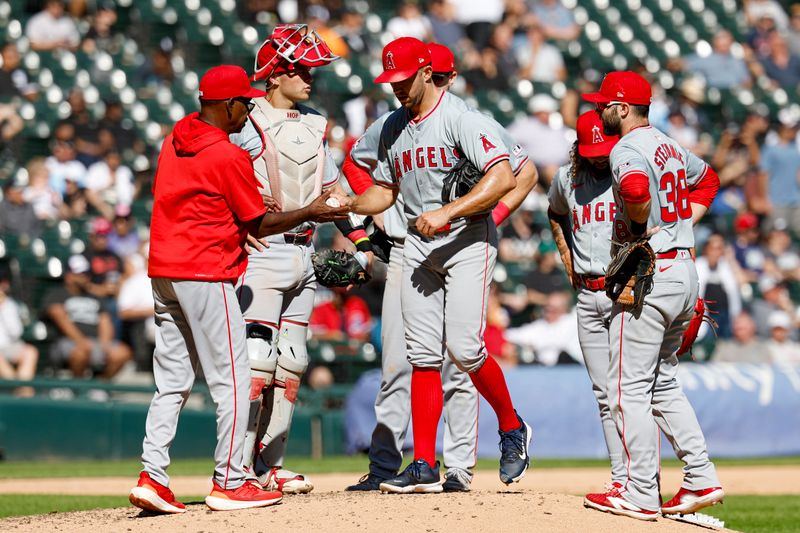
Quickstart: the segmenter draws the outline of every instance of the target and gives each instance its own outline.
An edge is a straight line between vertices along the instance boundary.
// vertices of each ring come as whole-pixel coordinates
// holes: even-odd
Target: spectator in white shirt
[[[796,365],[800,364],[800,344],[790,339],[790,333],[792,326],[792,319],[788,314],[782,311],[776,311],[770,315],[768,321],[770,329],[770,339],[767,344],[767,349],[769,357],[769,361],[774,364],[785,365]]]
[[[145,242],[140,246],[139,253],[130,256],[126,262],[126,276],[123,280],[117,299],[118,313],[122,322],[122,340],[128,343],[133,349],[134,360],[139,371],[147,371],[152,369],[152,352],[155,341],[154,314],[154,303],[150,281],[147,272],[147,265],[149,242]]]
[[[426,42],[431,40],[432,36],[432,28],[429,20],[423,15],[419,6],[414,2],[405,1],[401,3],[398,8],[397,15],[389,20],[385,29],[395,38],[404,37],[413,37]]]
[[[520,69],[519,77],[539,82],[552,83],[565,80],[567,75],[562,55],[558,48],[546,42],[546,37],[541,27],[537,24],[529,24],[527,31],[527,46],[518,49],[516,54]]]
[[[22,336],[24,327],[21,318],[19,306],[7,293],[10,286],[7,268],[0,268],[0,378],[7,379],[28,381],[34,378],[39,355],[37,350],[34,346],[23,341]],[[30,387],[20,387],[14,392],[18,396],[31,397],[35,391]]]
[[[543,311],[543,317],[523,326],[506,330],[506,340],[519,346],[524,350],[532,350],[535,362],[547,366],[569,363],[582,363],[582,355],[578,339],[577,317],[575,311],[569,309],[570,297],[567,292],[556,292],[549,295]]]
[[[29,40],[32,49],[38,51],[46,51],[63,48],[73,50],[77,48],[80,42],[80,34],[75,23],[65,12],[63,2],[59,0],[46,0],[43,11],[30,18],[26,26],[25,33]]]
[[[28,164],[26,168],[28,172],[28,184],[23,193],[23,198],[33,206],[36,216],[41,220],[55,221],[61,218],[63,202],[60,194],[50,186],[49,179],[49,173],[44,159],[40,157],[31,160]]]
[[[91,165],[88,170],[85,179],[85,187],[99,195],[106,203],[113,205],[124,205],[128,206],[132,203],[135,189],[133,173],[130,168],[122,164],[121,155],[115,150],[107,152],[101,160]]]

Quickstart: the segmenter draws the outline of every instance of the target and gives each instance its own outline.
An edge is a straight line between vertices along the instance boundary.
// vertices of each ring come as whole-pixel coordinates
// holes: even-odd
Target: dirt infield
[[[328,474],[312,476],[316,487],[312,494],[303,496],[287,496],[281,504],[271,508],[230,513],[211,513],[200,500],[187,502],[189,511],[181,516],[151,516],[131,507],[127,508],[41,515],[0,520],[0,530],[18,532],[65,531],[88,532],[123,531],[152,533],[174,531],[276,531],[275,524],[295,523],[302,516],[301,526],[304,531],[346,532],[400,530],[430,533],[456,530],[460,533],[495,531],[500,523],[507,531],[591,531],[599,533],[638,532],[701,532],[705,529],[660,518],[656,523],[644,523],[583,508],[580,494],[601,489],[608,476],[605,468],[571,468],[538,470],[534,467],[520,484],[507,488],[500,484],[494,471],[478,471],[470,494],[411,495],[406,496],[341,492],[343,487],[355,481],[358,476],[353,474]],[[721,467],[720,474],[728,494],[800,494],[800,489],[794,480],[800,479],[800,466]],[[43,494],[125,495],[136,479],[109,477],[105,478],[13,480],[0,480],[0,493]],[[209,479],[202,476],[175,477],[170,484],[178,496],[207,494],[210,486]],[[670,468],[662,473],[665,493],[676,490],[681,480],[680,469]]]
[[[336,533],[401,531],[408,532],[481,532],[502,530],[513,532],[562,532],[591,531],[595,533],[643,532],[652,533],[686,533],[706,531],[695,526],[662,519],[652,523],[643,523],[633,519],[615,516],[583,508],[580,497],[522,490],[518,491],[474,491],[468,494],[413,495],[407,496],[332,492],[284,498],[283,503],[270,508],[222,513],[211,512],[200,502],[189,504],[187,514],[167,516],[151,516],[132,508],[88,511],[16,518],[0,521],[0,530],[15,532],[67,531],[96,533],[110,531],[153,533],[179,531],[226,531],[271,532],[284,530],[286,524],[292,524],[306,532]]]

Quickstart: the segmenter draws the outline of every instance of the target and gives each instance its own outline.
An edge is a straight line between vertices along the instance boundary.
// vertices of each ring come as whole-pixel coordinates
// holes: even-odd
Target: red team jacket
[[[246,223],[266,213],[248,153],[231,143],[225,132],[200,120],[197,112],[180,120],[163,143],[153,184],[154,203],[151,224],[150,256],[148,274],[152,277],[205,281],[236,281],[246,269],[247,255],[243,248],[247,234]]]

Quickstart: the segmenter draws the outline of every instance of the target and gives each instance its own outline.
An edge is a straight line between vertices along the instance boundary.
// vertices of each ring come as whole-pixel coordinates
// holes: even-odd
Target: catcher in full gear
[[[302,475],[283,468],[288,436],[300,382],[309,362],[306,346],[308,323],[313,306],[317,282],[312,264],[314,224],[305,223],[287,232],[258,241],[249,239],[251,253],[239,297],[247,329],[247,346],[252,370],[250,414],[244,456],[246,470],[265,487],[289,493],[306,493],[314,489],[310,480]],[[320,37],[303,24],[277,26],[258,51],[252,79],[265,82],[267,95],[253,100],[255,105],[242,132],[231,136],[231,141],[249,152],[263,192],[273,198],[281,211],[301,209],[321,195],[333,191],[332,201],[337,194],[345,196],[338,183],[339,172],[325,140],[326,118],[300,103],[309,99],[312,81],[310,69],[325,65],[337,59]],[[370,266],[372,253],[362,229],[349,224],[341,230],[356,242]]]

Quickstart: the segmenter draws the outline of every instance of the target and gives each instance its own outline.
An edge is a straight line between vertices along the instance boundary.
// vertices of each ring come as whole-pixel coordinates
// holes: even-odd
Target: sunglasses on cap
[[[598,102],[596,105],[596,109],[601,112],[608,108],[618,105],[624,104],[626,102],[616,101],[613,101],[609,102]]]

